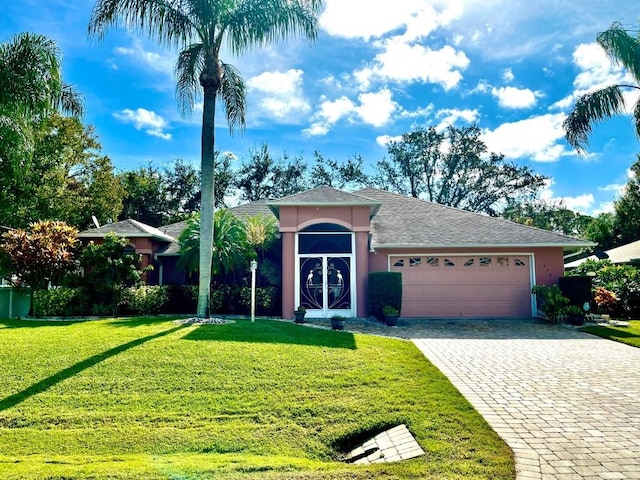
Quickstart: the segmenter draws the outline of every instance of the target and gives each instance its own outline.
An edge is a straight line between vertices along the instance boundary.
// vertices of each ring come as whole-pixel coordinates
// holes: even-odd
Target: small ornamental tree
[[[78,245],[77,230],[63,222],[57,221],[41,221],[30,224],[27,230],[17,229],[6,232],[2,235],[2,242],[0,246],[2,269],[12,280],[15,285],[27,284],[34,290],[46,290],[50,284],[58,285],[65,274],[77,267],[75,256]]]
[[[90,242],[83,250],[80,256],[80,265],[84,268],[85,274],[82,280],[82,286],[93,305],[93,314],[116,313],[123,289],[130,286],[138,285],[141,281],[142,274],[153,267],[140,268],[141,258],[139,254],[128,252],[128,242],[126,238],[118,237],[114,234],[107,234],[101,244]]]

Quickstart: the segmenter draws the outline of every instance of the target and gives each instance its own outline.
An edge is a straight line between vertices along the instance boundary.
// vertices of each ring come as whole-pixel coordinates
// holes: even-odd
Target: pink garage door
[[[403,301],[401,315],[407,317],[507,317],[528,317],[532,315],[531,302],[531,278],[530,257],[526,255],[519,255],[419,256],[418,255],[402,257],[391,256],[390,261],[391,271],[401,272],[403,280]]]

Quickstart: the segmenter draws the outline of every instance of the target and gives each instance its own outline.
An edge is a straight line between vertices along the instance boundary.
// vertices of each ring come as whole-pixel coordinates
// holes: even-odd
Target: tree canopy
[[[441,133],[435,127],[419,128],[404,134],[400,140],[388,143],[389,159],[382,160],[377,163],[373,183],[380,188],[450,206],[476,212],[480,212],[495,216],[510,203],[531,200],[544,185],[547,177],[534,173],[531,168],[505,161],[503,155],[487,151],[487,147],[480,137],[481,131],[476,125],[460,128],[451,126]]]

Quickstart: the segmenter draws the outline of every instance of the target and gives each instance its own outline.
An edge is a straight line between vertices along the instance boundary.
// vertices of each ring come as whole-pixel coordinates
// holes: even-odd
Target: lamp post
[[[251,321],[255,323],[255,300],[256,278],[256,273],[258,262],[255,260],[251,260],[250,264],[251,276]]]

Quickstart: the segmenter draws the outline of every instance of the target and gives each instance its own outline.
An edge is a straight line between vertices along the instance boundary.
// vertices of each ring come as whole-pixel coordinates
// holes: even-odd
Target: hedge
[[[368,276],[368,308],[369,314],[383,320],[384,316],[382,312],[383,308],[388,305],[401,312],[402,298],[402,277],[400,272],[371,272]]]

